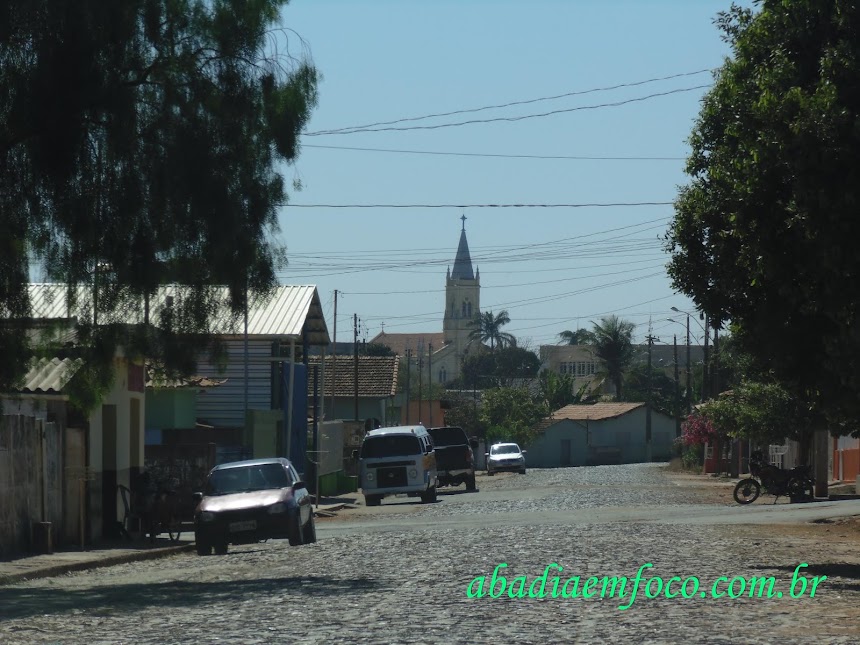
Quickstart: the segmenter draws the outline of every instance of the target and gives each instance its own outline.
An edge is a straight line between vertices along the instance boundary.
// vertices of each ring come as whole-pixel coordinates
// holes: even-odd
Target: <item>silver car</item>
[[[487,461],[487,471],[488,475],[492,475],[497,472],[506,471],[514,471],[522,474],[526,474],[525,458],[526,450],[521,450],[517,443],[499,443],[491,446],[490,451],[485,454]]]

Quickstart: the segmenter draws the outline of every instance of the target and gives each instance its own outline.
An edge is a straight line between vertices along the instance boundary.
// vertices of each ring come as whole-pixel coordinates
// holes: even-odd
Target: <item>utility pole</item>
[[[681,419],[680,390],[677,339],[677,335],[673,335],[674,372],[675,386],[675,414],[676,438],[681,437]]]
[[[418,415],[419,417],[418,424],[423,422],[422,416],[423,412],[423,393],[422,389],[423,373],[423,343],[419,345],[418,358]]]
[[[334,345],[332,355],[331,384],[331,401],[332,419],[337,418],[334,416],[335,404],[336,373],[337,359],[337,314],[338,290],[334,289],[334,315],[333,338]]]
[[[353,371],[354,381],[354,417],[355,421],[359,421],[359,403],[358,372],[358,346],[357,342],[358,334],[358,319],[357,314],[354,314],[354,367]]]
[[[712,381],[712,393],[715,398],[720,394],[719,372],[719,353],[718,344],[719,340],[718,335],[718,329],[714,326],[713,350],[713,354],[711,363]]]
[[[687,346],[686,351],[686,397],[687,415],[691,414],[692,410],[692,397],[691,374],[690,336],[690,315],[687,313],[686,328],[686,342]]]
[[[433,416],[432,393],[432,343],[428,343],[428,397],[429,419],[429,427],[433,427]]]
[[[407,368],[405,393],[406,403],[406,426],[411,424],[410,404],[411,398],[410,399],[411,391],[410,385],[411,377],[411,349],[406,348],[406,364]]]
[[[652,422],[651,415],[652,381],[651,377],[652,373],[652,351],[653,343],[655,339],[650,332],[647,338],[648,346],[647,377],[646,412],[645,440],[646,442],[646,461],[650,463],[652,455],[652,447],[651,443],[652,437]]]
[[[708,351],[709,347],[708,317],[706,314],[705,318],[704,335],[705,333],[704,342],[704,350],[703,373],[701,398],[701,402],[705,402],[707,400],[707,396],[709,373],[709,355]]]

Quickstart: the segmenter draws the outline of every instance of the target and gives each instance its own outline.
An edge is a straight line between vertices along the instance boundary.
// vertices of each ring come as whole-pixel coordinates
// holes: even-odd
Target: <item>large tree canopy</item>
[[[276,270],[284,255],[276,240],[277,214],[288,198],[276,164],[296,159],[298,136],[316,102],[317,71],[305,58],[290,56],[286,30],[278,29],[280,12],[287,0],[105,0],[0,0],[0,319],[28,316],[28,262],[36,258],[46,279],[74,286],[87,284],[93,320],[126,302],[137,308],[164,282],[183,283],[191,288],[174,304],[169,327],[184,334],[205,334],[215,301],[211,285],[228,285],[232,311],[243,311],[247,292],[265,292],[277,283]],[[0,354],[10,348],[23,357],[21,331],[7,328],[0,337]],[[21,369],[6,363],[0,386]]]
[[[738,343],[795,394],[814,407],[832,414],[856,415],[860,410],[860,325],[858,321],[860,258],[856,248],[860,228],[860,4],[835,0],[764,0],[757,12],[734,7],[717,20],[733,53],[716,75],[690,140],[692,149],[686,168],[692,181],[681,189],[666,245],[672,256],[669,271],[675,287],[692,298],[718,325],[729,321],[738,327]]]

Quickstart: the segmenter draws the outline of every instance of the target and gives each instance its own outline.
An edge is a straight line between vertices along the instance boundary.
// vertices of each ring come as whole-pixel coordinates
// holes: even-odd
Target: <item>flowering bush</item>
[[[692,413],[682,425],[682,440],[684,444],[689,446],[698,445],[703,445],[707,443],[714,444],[719,437],[717,429],[711,421],[699,413]]]

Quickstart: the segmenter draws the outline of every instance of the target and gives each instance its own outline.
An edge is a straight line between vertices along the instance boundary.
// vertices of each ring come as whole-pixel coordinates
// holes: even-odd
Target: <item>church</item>
[[[442,332],[410,333],[387,333],[383,331],[369,342],[386,345],[405,360],[408,351],[412,358],[413,369],[420,368],[424,377],[429,378],[431,383],[443,385],[459,377],[463,358],[470,349],[470,335],[473,320],[480,314],[480,275],[478,270],[473,268],[466,236],[464,214],[461,218],[462,227],[453,267],[447,269]],[[478,343],[471,343],[472,352]]]

